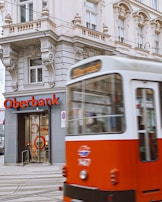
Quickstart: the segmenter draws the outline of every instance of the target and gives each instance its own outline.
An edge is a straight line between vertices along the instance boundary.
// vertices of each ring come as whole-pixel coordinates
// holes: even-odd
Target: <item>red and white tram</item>
[[[70,69],[68,74],[67,91],[67,125],[66,148],[66,164],[63,169],[63,173],[66,178],[64,185],[64,202],[162,202],[162,62],[134,58],[129,58],[113,56],[96,56],[82,61],[74,65]]]

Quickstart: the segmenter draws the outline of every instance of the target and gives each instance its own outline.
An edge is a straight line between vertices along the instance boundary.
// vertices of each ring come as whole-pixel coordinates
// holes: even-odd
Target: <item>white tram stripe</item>
[[[66,136],[65,139],[67,141],[85,141],[83,140],[87,141],[106,140],[133,140],[138,139],[137,135],[136,134],[132,135],[131,133],[131,135],[127,133],[123,133],[121,134],[105,134],[89,135],[80,135]]]

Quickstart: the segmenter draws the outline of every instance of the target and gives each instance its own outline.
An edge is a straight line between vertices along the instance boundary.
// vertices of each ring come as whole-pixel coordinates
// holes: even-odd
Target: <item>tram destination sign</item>
[[[100,60],[96,60],[96,61],[91,62],[77,67],[71,70],[71,77],[72,79],[76,78],[92,73],[100,71],[101,67],[101,62]]]

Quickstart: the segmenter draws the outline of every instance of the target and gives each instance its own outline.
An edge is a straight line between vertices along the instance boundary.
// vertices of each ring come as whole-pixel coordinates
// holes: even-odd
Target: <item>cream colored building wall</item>
[[[142,3],[139,2],[134,0],[130,0],[128,1],[113,1],[117,3],[111,4],[110,3],[106,5],[105,10],[110,14],[106,16],[106,25],[108,26],[109,30],[108,34],[110,35],[110,39],[109,43],[111,43],[111,45],[115,46],[120,53],[122,53],[130,55],[146,57],[156,58],[161,58],[161,54],[162,54],[161,50],[159,51],[159,55],[155,55],[154,52],[154,38],[156,27],[155,23],[153,21],[158,19],[162,20],[161,17],[161,13],[162,9],[161,7],[160,0],[158,6],[159,4],[158,10],[152,9],[152,1],[142,1]],[[120,4],[123,4],[122,3],[130,8],[130,11],[124,16],[126,21],[125,34],[125,43],[122,44],[118,43],[118,20],[120,13]],[[147,15],[148,19],[144,23],[144,30],[143,43],[145,47],[143,50],[137,50],[137,31],[139,22],[138,17],[138,13],[142,12]],[[161,32],[161,28],[160,26],[159,33],[160,39],[162,38]]]
[[[28,58],[40,56],[46,59],[46,53],[48,55],[52,51],[54,58],[53,62],[54,74],[53,79],[54,89],[57,91],[65,89],[66,77],[66,73],[69,67],[70,66],[78,61],[91,56],[102,54],[119,54],[130,55],[155,59],[161,59],[162,55],[162,49],[160,49],[158,54],[155,54],[154,41],[155,32],[159,34],[159,48],[162,44],[162,33],[162,16],[161,18],[162,5],[158,0],[158,10],[152,9],[152,0],[142,0],[142,3],[135,0],[91,0],[97,3],[97,27],[96,31],[86,28],[86,0],[48,0],[48,6],[47,4],[48,14],[43,16],[42,4],[42,0],[33,0],[34,5],[33,9],[34,17],[33,22],[20,23],[20,12],[18,0],[7,0],[1,11],[3,18],[4,25],[3,30],[3,36],[6,40],[0,42],[3,47],[3,57],[16,57],[16,70],[18,74],[17,81],[18,85],[14,84],[12,76],[9,71],[6,70],[5,75],[6,84],[5,85],[5,93],[7,97],[15,93],[15,91],[19,94],[24,95],[35,91],[39,93],[45,92],[52,92],[53,88],[50,82],[49,84],[50,72],[50,68],[44,64],[43,69],[43,77],[44,82],[40,85],[28,85]],[[118,22],[119,16],[125,20],[124,41],[122,44],[118,39]],[[139,22],[144,27],[143,40],[143,48],[138,48],[137,39],[137,31]],[[142,22],[140,19],[141,12],[145,18]],[[36,45],[32,46],[35,41],[37,41]],[[7,21],[8,17],[12,21]],[[12,66],[7,63],[8,67]],[[156,24],[160,21],[160,25]],[[40,26],[37,25],[41,22]],[[29,28],[29,23],[31,27]]]

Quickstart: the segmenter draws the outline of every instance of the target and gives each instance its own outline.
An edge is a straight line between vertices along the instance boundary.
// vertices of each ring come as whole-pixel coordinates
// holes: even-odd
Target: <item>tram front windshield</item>
[[[121,75],[117,74],[111,74],[107,75],[100,76],[85,80],[72,84],[67,87],[68,93],[67,104],[68,102],[67,110],[68,120],[67,135],[76,135],[108,133],[121,133],[124,131],[125,127],[124,105],[123,98],[123,90],[122,79]]]

